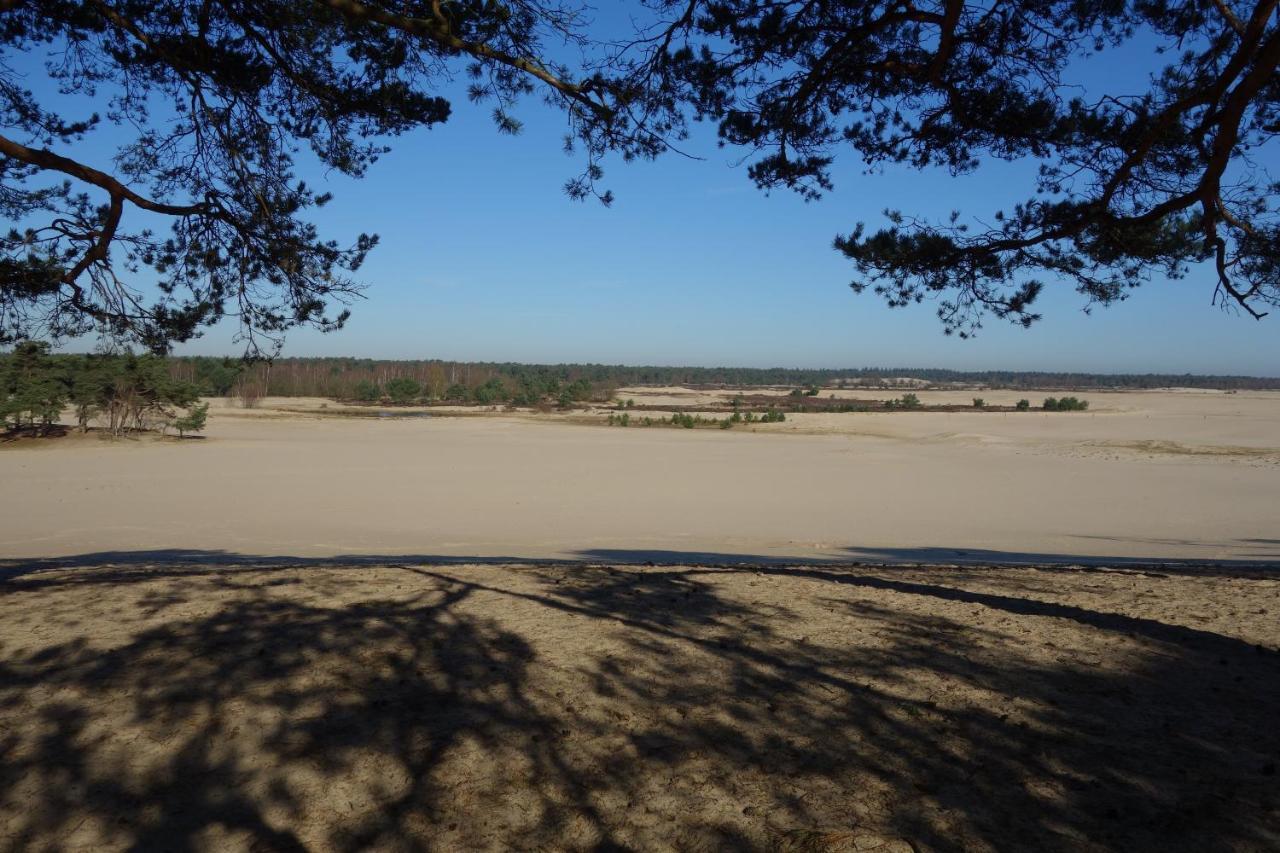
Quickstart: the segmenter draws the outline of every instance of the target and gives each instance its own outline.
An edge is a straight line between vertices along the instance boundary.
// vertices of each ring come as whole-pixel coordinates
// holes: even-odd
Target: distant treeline
[[[1205,375],[1056,373],[1032,371],[975,371],[881,367],[838,369],[631,366],[590,364],[534,365],[504,362],[396,361],[344,358],[291,358],[246,365],[237,360],[211,357],[175,357],[168,360],[172,377],[197,384],[205,395],[304,396],[355,399],[368,395],[369,386],[384,390],[395,379],[411,379],[421,387],[423,396],[432,399],[457,399],[461,390],[487,389],[480,394],[489,399],[532,401],[558,397],[571,385],[576,398],[585,384],[593,388],[593,396],[605,396],[618,387],[637,385],[745,386],[863,387],[906,388],[918,383],[1012,389],[1071,390],[1131,389],[1182,387],[1234,390],[1280,390],[1280,378]]]

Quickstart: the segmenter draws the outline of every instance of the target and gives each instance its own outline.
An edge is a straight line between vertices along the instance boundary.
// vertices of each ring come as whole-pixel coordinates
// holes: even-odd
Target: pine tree
[[[206,424],[209,404],[205,403],[192,406],[185,415],[173,421],[173,427],[178,430],[180,437],[185,437],[188,432],[199,432],[204,430]]]

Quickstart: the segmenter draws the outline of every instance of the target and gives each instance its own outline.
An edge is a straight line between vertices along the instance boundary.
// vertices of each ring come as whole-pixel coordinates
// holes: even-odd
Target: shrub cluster
[[[698,415],[693,415],[685,413],[676,413],[669,419],[664,416],[657,419],[647,416],[633,420],[629,412],[620,414],[610,413],[607,419],[607,423],[612,426],[628,427],[634,423],[639,426],[645,427],[656,426],[668,426],[692,429],[701,424],[720,424],[719,420],[714,418],[705,419]]]
[[[836,413],[841,413],[864,412],[872,408],[863,402],[843,402],[833,406],[825,408],[821,411]]]
[[[1043,407],[1044,411],[1083,411],[1088,409],[1088,401],[1072,397],[1055,398],[1049,397],[1044,400]]]
[[[398,377],[388,381],[384,388],[386,394],[394,403],[407,404],[421,397],[423,390],[422,386],[417,380],[407,377]]]
[[[780,410],[771,408],[757,417],[754,413],[749,412],[743,413],[735,411],[733,415],[727,421],[732,424],[741,423],[763,423],[784,422],[786,418],[785,414]]]
[[[900,409],[909,410],[914,410],[922,408],[922,404],[918,396],[913,393],[905,393],[902,397],[889,400],[885,404],[885,408],[889,410],[896,410]]]
[[[606,421],[607,425],[625,427],[635,425],[646,427],[655,426],[666,426],[689,429],[693,429],[702,426],[713,426],[723,429],[729,429],[739,423],[767,423],[782,422],[787,419],[781,410],[771,409],[758,416],[749,412],[735,412],[724,420],[714,417],[707,418],[698,413],[675,413],[669,418],[664,416],[657,419],[647,416],[633,420],[630,413],[609,413]]]
[[[789,396],[794,397],[817,397],[820,393],[820,388],[815,385],[811,385],[806,388],[795,388],[790,391]]]

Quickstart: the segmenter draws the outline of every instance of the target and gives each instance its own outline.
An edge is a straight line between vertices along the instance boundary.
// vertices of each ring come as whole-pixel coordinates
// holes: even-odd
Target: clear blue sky
[[[852,366],[875,365],[1107,371],[1280,373],[1280,315],[1259,322],[1209,306],[1213,282],[1207,272],[1181,281],[1152,281],[1119,306],[1083,314],[1084,299],[1065,284],[1047,289],[1040,307],[1045,318],[1028,331],[992,318],[974,341],[944,337],[930,304],[891,311],[874,294],[850,291],[851,265],[830,247],[831,239],[861,220],[878,226],[885,206],[942,217],[954,208],[986,216],[1029,191],[1028,167],[995,162],[965,178],[899,169],[867,176],[847,157],[833,193],[813,204],[784,192],[765,196],[705,137],[691,146],[708,158],[701,162],[668,156],[652,163],[610,164],[605,182],[618,196],[612,207],[570,201],[559,186],[580,164],[559,150],[560,124],[535,103],[522,110],[526,131],[516,138],[495,134],[483,110],[460,104],[449,124],[409,136],[362,181],[334,180],[335,201],[322,212],[325,231],[340,236],[373,229],[383,238],[361,273],[371,286],[346,329],[338,334],[293,333],[287,354],[350,354],[373,357],[721,365]],[[187,350],[202,353],[226,352],[230,345],[225,335],[211,334]]]
[[[754,189],[732,151],[718,150],[707,127],[687,145],[702,161],[666,156],[653,163],[608,163],[605,183],[618,196],[613,208],[568,200],[560,187],[582,164],[561,150],[562,121],[534,98],[517,110],[525,131],[515,138],[496,133],[485,108],[458,98],[449,123],[393,140],[394,150],[358,181],[302,168],[309,183],[328,185],[336,199],[314,216],[324,234],[345,243],[362,230],[380,233],[382,241],[359,274],[369,288],[345,330],[327,336],[306,330],[292,332],[283,354],[551,362],[832,367],[863,365],[1131,372],[1280,374],[1280,313],[1261,322],[1209,306],[1213,284],[1208,270],[1180,282],[1153,281],[1116,307],[1083,314],[1084,299],[1065,284],[1048,287],[1040,302],[1044,319],[1027,331],[991,318],[973,341],[945,337],[929,303],[891,311],[873,294],[856,295],[847,287],[853,268],[831,248],[831,238],[861,221],[877,228],[885,206],[928,216],[945,216],[952,208],[984,217],[1029,195],[1031,165],[995,162],[966,177],[898,168],[865,176],[855,156],[843,155],[832,194],[812,204],[783,191],[767,196]],[[228,324],[179,349],[184,354],[238,353]],[[1280,163],[1271,151],[1271,172],[1280,174]],[[92,141],[79,154],[100,148]]]

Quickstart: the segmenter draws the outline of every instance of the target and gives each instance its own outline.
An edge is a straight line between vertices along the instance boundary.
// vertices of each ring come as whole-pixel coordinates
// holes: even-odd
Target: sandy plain
[[[174,549],[260,556],[406,555],[522,559],[562,558],[724,561],[765,557],[910,562],[1020,562],[1122,560],[1280,560],[1280,393],[1156,392],[1088,395],[1093,409],[1084,413],[882,413],[794,414],[784,423],[723,431],[583,426],[556,415],[350,419],[324,400],[269,400],[253,411],[219,400],[204,441],[108,442],[90,438],[64,444],[0,448],[0,553],[13,558]],[[708,395],[679,389],[623,389],[619,396],[654,405],[686,404]],[[969,402],[973,392],[922,392],[924,402]],[[991,404],[1011,404],[1020,394],[983,392]]]
[[[377,851],[1183,851],[1280,849],[1280,394],[1090,394],[1089,414],[928,413],[799,415],[755,430],[610,429],[554,415],[408,418],[349,418],[324,401],[270,400],[256,410],[218,407],[205,440],[23,444],[0,449],[0,850]],[[682,406],[705,391],[629,388],[633,396]]]

